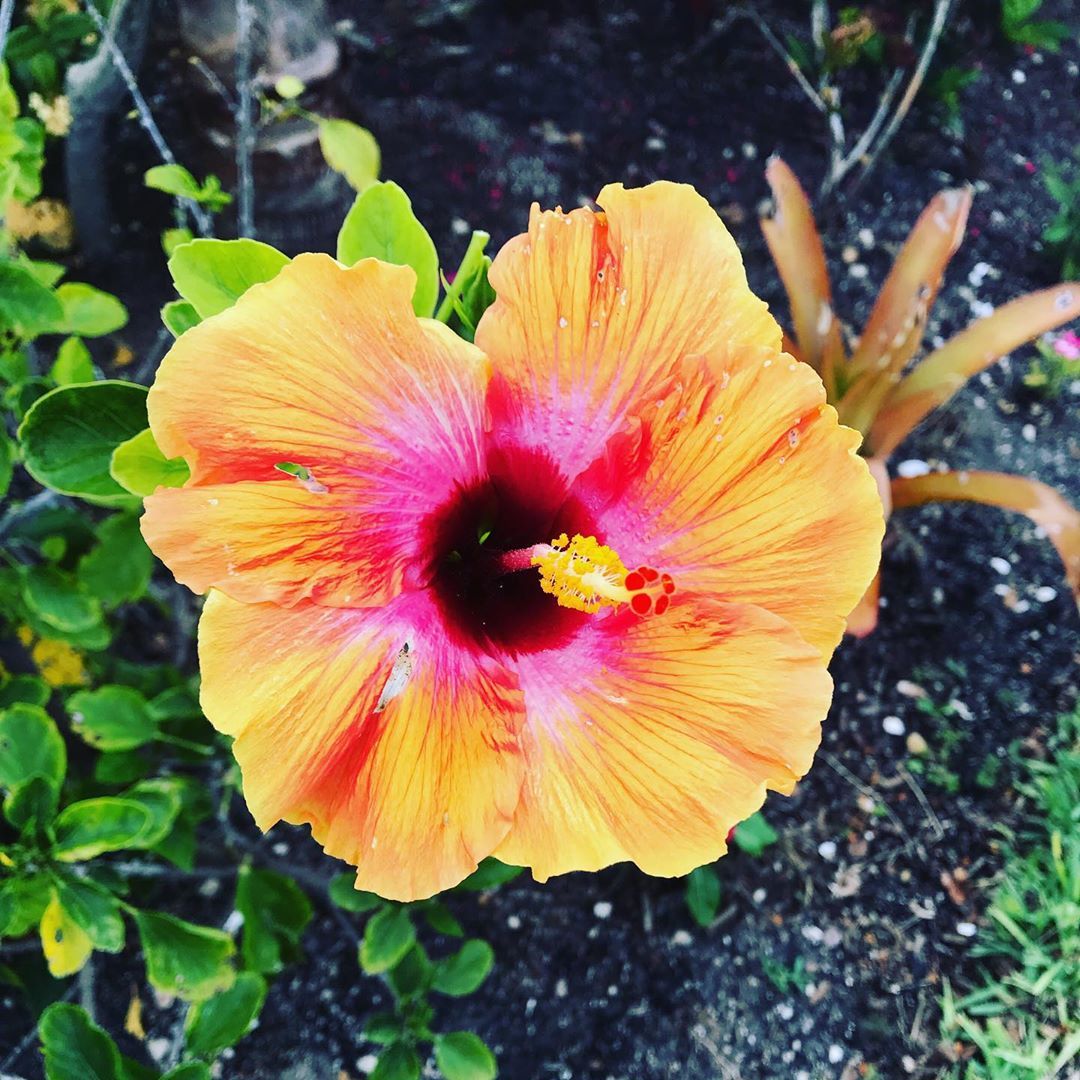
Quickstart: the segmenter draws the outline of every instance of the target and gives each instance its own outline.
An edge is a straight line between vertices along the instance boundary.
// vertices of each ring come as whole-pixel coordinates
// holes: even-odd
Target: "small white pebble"
[[[868,275],[869,271],[865,264],[857,263],[851,264],[848,271],[851,276],[857,279],[865,279]]]
[[[1043,586],[1036,589],[1034,593],[1035,600],[1040,603],[1047,603],[1055,599],[1057,595],[1057,590],[1050,586]]]
[[[863,246],[868,248],[873,247],[875,240],[874,234],[872,230],[868,228],[861,228],[858,233],[858,240]]]
[[[1011,572],[1012,567],[1009,561],[999,556],[990,558],[989,563],[990,567],[998,573],[1004,575]]]
[[[794,1015],[794,1009],[792,1005],[783,1001],[777,1006],[776,1011],[780,1018],[787,1021],[792,1019]]]
[[[1029,423],[1023,426],[1021,433],[1024,439],[1029,442],[1033,442],[1036,440],[1037,430],[1033,424]]]
[[[903,478],[913,478],[926,475],[930,473],[930,466],[924,461],[917,459],[908,459],[899,463],[896,468],[897,475]]]
[[[957,923],[956,930],[961,936],[969,938],[975,936],[977,932],[977,927],[974,923],[967,921]]]
[[[664,140],[656,136],[652,136],[647,139],[645,143],[645,148],[650,151],[659,152],[666,150],[666,144]]]
[[[568,984],[566,978],[560,978],[555,985],[555,993],[556,997],[563,998],[567,996],[568,992]]]
[[[754,160],[757,156],[757,148],[753,143],[745,142],[742,146],[742,152],[744,157],[749,160]]]
[[[236,934],[244,925],[244,916],[239,910],[234,910],[227,918],[222,927],[223,931],[231,936]]]
[[[1016,69],[1011,73],[1012,80],[1015,84],[1020,85],[1024,84],[1026,81],[1026,75],[1022,70]]]
[[[672,936],[672,944],[679,946],[687,946],[692,945],[693,939],[690,933],[685,930],[679,929]]]
[[[819,927],[812,925],[802,927],[802,936],[812,943],[817,944],[823,941],[824,933]]]
[[[468,234],[471,230],[469,223],[464,219],[460,217],[454,217],[451,223],[451,228],[453,233],[460,236]]]
[[[512,915],[507,918],[507,926],[511,929],[515,930],[521,928],[521,919],[516,915]]]
[[[831,1064],[838,1064],[844,1059],[844,1051],[839,1045],[833,1044],[828,1048],[828,1059]]]
[[[161,1062],[169,1052],[171,1044],[169,1038],[156,1038],[148,1040],[146,1044],[147,1050],[151,1057],[156,1062]]]
[[[833,840],[827,840],[818,845],[818,851],[821,857],[827,860],[831,860],[836,857],[837,845]]]
[[[765,888],[759,888],[753,893],[752,898],[756,904],[763,904],[767,895]]]
[[[897,716],[886,716],[882,722],[882,727],[887,734],[894,736],[900,736],[904,735],[906,729],[903,720]]]
[[[605,901],[600,901],[595,904],[593,908],[594,915],[599,919],[606,919],[612,914],[612,903]]]
[[[369,1075],[374,1072],[378,1065],[378,1057],[372,1054],[368,1054],[359,1058],[356,1063],[357,1069],[365,1075]]]

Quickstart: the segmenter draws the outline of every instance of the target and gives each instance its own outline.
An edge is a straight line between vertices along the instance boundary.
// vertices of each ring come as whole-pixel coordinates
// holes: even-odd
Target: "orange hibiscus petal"
[[[733,602],[758,605],[782,617],[827,658],[839,642],[848,613],[854,608],[876,571],[884,528],[882,509],[874,478],[856,452],[861,437],[837,424],[835,411],[825,403],[822,382],[810,368],[772,350],[743,348],[712,358],[687,362],[654,399],[640,403],[638,464],[625,466],[629,478],[621,495],[598,517],[607,540],[629,565],[647,561],[672,574],[681,588],[703,590]]]
[[[252,287],[235,306],[181,335],[163,362],[149,396],[150,422],[157,442],[168,457],[184,456],[193,473],[185,489],[166,489],[147,499],[143,530],[152,548],[184,581],[201,590],[214,585],[237,599],[293,603],[310,596],[323,603],[363,605],[384,602],[398,593],[419,552],[418,523],[459,486],[475,482],[482,472],[487,362],[479,352],[438,324],[414,318],[411,303],[413,271],[367,259],[347,270],[325,255],[304,255],[294,260],[270,282]],[[294,463],[311,471],[305,482],[276,470],[279,463]]]
[[[673,359],[733,342],[780,347],[781,332],[764,305],[749,291],[739,251],[722,222],[704,199],[689,186],[660,182],[630,191],[617,184],[605,187],[599,197],[602,213],[585,210],[542,212],[534,205],[528,232],[506,243],[488,273],[497,298],[477,328],[476,344],[492,358],[494,373],[491,400],[497,431],[511,444],[544,448],[571,479],[594,459],[621,422],[627,406]]]
[[[238,603],[215,589],[206,603],[199,630],[203,709],[217,729],[236,738],[232,749],[242,769],[245,800],[261,829],[280,820],[311,824],[312,832],[330,854],[358,866],[356,886],[398,900],[420,899],[458,883],[489,855],[510,828],[524,773],[517,735],[523,716],[522,698],[513,676],[498,664],[449,641],[424,594],[405,596],[383,609],[348,611],[308,604],[292,608]]]
[[[494,854],[508,863],[530,866],[538,880],[573,870],[592,870],[629,859],[650,875],[678,876],[725,853],[728,829],[760,807],[768,789],[789,793],[811,763],[831,694],[831,683],[820,654],[780,619],[758,608],[683,598],[660,617],[641,621],[630,615],[594,619],[556,661],[544,653],[520,658],[519,677],[525,693],[527,719],[521,735],[527,778],[512,830]]]

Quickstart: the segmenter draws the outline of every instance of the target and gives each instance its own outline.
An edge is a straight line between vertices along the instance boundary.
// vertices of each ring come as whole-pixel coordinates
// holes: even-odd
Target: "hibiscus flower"
[[[149,397],[151,427],[164,454],[187,459],[191,480],[146,499],[145,538],[183,584],[208,595],[198,631],[204,711],[233,740],[248,805],[259,827],[306,822],[327,852],[357,866],[357,887],[409,901],[457,884],[487,855],[531,868],[537,878],[630,860],[650,874],[680,875],[725,853],[728,828],[760,807],[768,789],[788,793],[811,764],[832,690],[825,666],[878,563],[883,511],[853,431],[839,426],[816,372],[781,352],[780,328],[748,287],[737,247],[709,205],[689,187],[660,182],[641,189],[604,188],[598,210],[532,212],[528,232],[508,242],[489,271],[496,298],[469,345],[439,323],[412,314],[413,271],[367,259],[348,269],[326,255],[302,255],[231,308],[182,334],[163,363]]]

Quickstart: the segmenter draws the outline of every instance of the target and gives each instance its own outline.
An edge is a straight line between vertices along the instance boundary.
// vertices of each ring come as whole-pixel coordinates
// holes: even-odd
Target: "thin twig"
[[[213,70],[200,57],[193,56],[189,58],[190,65],[203,76],[211,88],[224,102],[235,119],[238,109],[238,105],[233,95]]]
[[[252,29],[254,10],[251,0],[236,0],[237,47],[236,62],[236,81],[239,104],[237,112],[236,159],[238,182],[238,212],[237,229],[240,237],[251,237],[254,233],[254,191],[252,162],[254,145],[253,99],[251,74],[252,60]]]
[[[84,9],[96,26],[103,46],[107,51],[122,79],[134,104],[141,125],[151,139],[158,154],[166,164],[175,165],[179,163],[164,138],[136,81],[133,73],[123,53],[118,46],[108,25],[93,3],[87,2]],[[205,236],[210,235],[210,217],[199,204],[189,199],[181,199],[181,203],[192,218],[200,235]]]
[[[77,977],[79,1000],[81,1006],[87,1014],[92,1022],[96,1023],[97,1021],[93,955],[91,954],[79,972]]]
[[[2,58],[6,44],[6,40],[12,23],[14,10],[14,0],[0,0],[0,58]]]
[[[843,179],[847,174],[866,154],[886,119],[897,91],[903,79],[903,68],[897,68],[893,73],[880,98],[874,115],[864,131],[849,152],[837,161],[822,186],[821,194],[825,195],[832,191]]]
[[[56,492],[46,490],[39,492],[15,508],[9,511],[0,521],[0,539],[4,538],[14,526],[24,519],[31,518],[43,511],[50,509],[66,500]]]
[[[852,190],[856,191],[870,174],[882,154],[894,137],[907,115],[916,96],[924,81],[942,35],[947,24],[953,0],[936,0],[932,23],[914,73],[888,125],[870,154],[862,171]]]
[[[36,1022],[12,1049],[0,1064],[0,1074],[5,1074],[23,1055],[37,1037],[38,1033]],[[77,983],[73,982],[58,1001],[68,1002],[75,996],[77,989]]]

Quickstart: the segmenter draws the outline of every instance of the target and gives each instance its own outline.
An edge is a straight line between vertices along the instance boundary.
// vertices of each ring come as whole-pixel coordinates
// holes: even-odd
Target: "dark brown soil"
[[[945,1062],[936,1049],[941,982],[969,977],[968,956],[996,865],[993,828],[1013,811],[1009,746],[1019,739],[1036,746],[1075,697],[1080,625],[1055,555],[1026,519],[954,504],[896,516],[884,558],[884,608],[880,629],[865,642],[845,641],[833,665],[838,690],[818,763],[793,798],[766,805],[782,841],[758,860],[738,853],[720,864],[725,890],[721,917],[711,930],[698,929],[684,908],[681,883],[648,879],[627,867],[535,885],[524,877],[491,897],[457,896],[449,904],[471,932],[492,941],[499,960],[482,991],[439,1010],[443,1029],[473,1028],[495,1048],[510,1080],[611,1080],[856,1077],[865,1062],[887,1077],[936,1075]],[[778,151],[811,186],[822,176],[826,140],[820,119],[751,26],[743,24],[710,41],[697,4],[504,4],[485,0],[461,21],[446,15],[421,28],[409,16],[437,4],[339,5],[348,63],[331,96],[380,139],[385,175],[402,183],[452,268],[473,226],[492,232],[493,247],[523,228],[530,203],[578,205],[612,179],[635,184],[666,177],[694,183],[723,212],[744,250],[752,284],[783,312],[782,295],[755,224],[765,158]],[[1053,206],[1037,176],[1045,158],[1063,158],[1077,138],[1078,56],[1026,53],[996,38],[993,3],[969,3],[945,47],[960,65],[978,64],[982,77],[964,96],[964,138],[946,136],[931,108],[917,108],[878,171],[853,197],[840,194],[822,218],[841,313],[857,324],[864,317],[891,259],[925,201],[941,187],[972,180],[978,190],[968,238],[953,264],[929,329],[930,338],[959,330],[982,308],[1054,281],[1054,266],[1037,244]],[[359,974],[354,944],[321,909],[305,941],[306,961],[274,984],[259,1027],[223,1065],[225,1078],[358,1076],[371,1066],[361,1032],[365,1015],[384,1004],[378,983]],[[1034,475],[1080,499],[1077,387],[1053,402],[1033,397],[1020,383],[1030,349],[990,369],[913,435],[897,457]],[[167,283],[154,249],[162,205],[116,174],[117,191],[126,190],[122,256],[106,277],[136,311],[133,340],[147,347]],[[176,61],[156,54],[145,70],[171,140],[197,151],[198,137],[168,89]],[[111,1010],[118,1030],[137,967],[126,957],[105,963],[102,984],[123,988]],[[299,830],[277,829],[282,855],[316,868],[324,860]],[[911,771],[905,736],[887,733],[887,716],[924,737],[931,751],[921,775]],[[873,109],[873,74],[855,76],[849,102],[856,123]],[[801,26],[805,4],[759,5],[764,17]],[[116,140],[137,176],[139,134],[125,124]],[[172,1013],[149,1008],[152,1035],[169,1031]],[[331,246],[332,230],[314,220],[310,246]],[[913,683],[950,716],[936,717],[919,706]],[[1045,17],[1065,17],[1068,0],[1047,1]],[[796,967],[805,975],[785,991],[775,984]],[[203,914],[220,918],[227,887]],[[34,1076],[33,1053],[11,1065]]]

